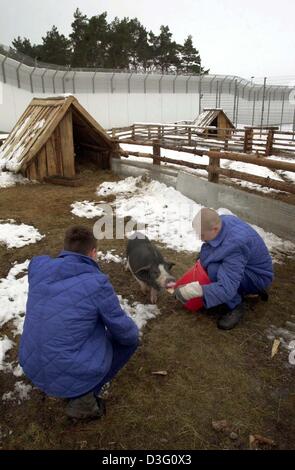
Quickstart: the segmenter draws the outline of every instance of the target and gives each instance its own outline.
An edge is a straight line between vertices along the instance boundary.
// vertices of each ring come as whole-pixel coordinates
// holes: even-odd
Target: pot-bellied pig
[[[126,253],[127,261],[126,268],[130,270],[133,275],[140,284],[142,292],[146,294],[150,294],[151,303],[155,304],[157,301],[157,296],[160,290],[165,288],[175,281],[175,278],[169,273],[175,263],[165,261],[161,253],[151,242],[146,236],[139,232],[135,232],[128,240]]]

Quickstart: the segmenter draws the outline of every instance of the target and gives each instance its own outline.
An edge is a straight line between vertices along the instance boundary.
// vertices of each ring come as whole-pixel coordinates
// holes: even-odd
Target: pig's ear
[[[149,271],[151,267],[151,265],[147,265],[143,267],[142,267],[133,273],[136,274],[143,273]]]
[[[170,271],[171,270],[173,266],[175,266],[176,263],[172,262],[168,262],[167,265],[168,263],[168,270]]]

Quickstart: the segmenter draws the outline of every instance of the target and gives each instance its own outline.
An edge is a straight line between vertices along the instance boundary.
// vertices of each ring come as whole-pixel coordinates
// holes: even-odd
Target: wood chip
[[[166,376],[168,374],[166,370],[159,370],[161,371],[156,371],[152,372],[153,375],[157,375]]]
[[[280,339],[275,339],[272,346],[271,357],[272,358],[277,354],[281,341]]]
[[[214,430],[219,431],[223,431],[228,429],[228,424],[226,420],[222,420],[216,421],[212,420],[212,426]]]
[[[250,435],[249,437],[249,441],[250,449],[255,449],[257,448],[259,444],[267,445],[271,447],[273,447],[276,445],[274,441],[272,439],[256,434],[254,435]]]

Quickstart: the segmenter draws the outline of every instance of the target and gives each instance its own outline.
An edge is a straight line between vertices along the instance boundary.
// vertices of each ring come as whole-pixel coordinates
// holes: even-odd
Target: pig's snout
[[[160,289],[162,288],[166,288],[166,286],[168,283],[175,282],[175,278],[168,272],[162,264],[160,265],[159,266],[159,274],[156,280],[156,284],[158,285]]]
[[[165,288],[169,287],[170,284],[174,284],[176,282],[176,278],[171,276],[172,277],[167,278],[165,281],[165,286],[164,286]]]

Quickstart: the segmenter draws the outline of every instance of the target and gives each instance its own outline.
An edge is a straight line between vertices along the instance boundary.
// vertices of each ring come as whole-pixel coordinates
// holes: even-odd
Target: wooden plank
[[[295,194],[295,184],[276,180],[270,178],[266,178],[234,170],[221,168],[215,168],[214,166],[214,171],[222,175],[226,176],[230,178],[239,179],[261,185],[262,186],[290,193]],[[207,171],[211,171],[209,166]]]
[[[75,174],[74,148],[73,136],[72,114],[70,109],[65,116],[64,116],[59,125],[60,133],[61,137],[60,141],[61,145],[61,149],[63,166],[63,175],[67,177],[73,177]]]
[[[57,99],[55,98],[51,100],[52,99],[41,99],[35,98],[31,103],[32,106],[52,107],[55,107],[62,106],[64,102],[68,99],[72,98],[73,97],[68,97],[67,99],[63,98]]]
[[[46,144],[46,154],[47,164],[48,176],[53,176],[58,174],[57,167],[57,162],[55,150],[55,145],[53,136],[51,136],[48,140]]]
[[[189,168],[206,170],[208,169],[208,165],[202,164],[197,164],[181,160],[178,160],[166,157],[161,157],[160,159],[161,163],[170,163],[175,165],[176,164],[181,166],[185,166]],[[117,153],[115,154],[127,157],[131,155],[134,156],[147,158],[151,159],[155,159],[153,154],[139,152],[131,151],[126,151],[119,149],[114,151]]]
[[[28,167],[26,171],[27,178],[29,178],[31,180],[37,180],[37,173],[35,161],[34,159]]]
[[[36,159],[32,162],[31,169],[32,178],[35,180],[37,180],[37,174]]]
[[[257,156],[252,154],[235,153],[229,152],[208,151],[203,153],[209,156],[209,157],[226,159],[231,160],[238,161],[246,163],[251,163],[255,165],[262,166],[272,169],[276,169],[290,171],[295,172],[295,163],[285,162],[275,160],[262,157],[257,158]]]
[[[33,158],[46,143],[48,139],[58,124],[65,114],[72,102],[70,99],[66,100],[60,108],[55,108],[52,113],[50,117],[50,125],[47,126],[46,130],[41,133],[40,137],[34,144],[29,151],[23,163],[26,167],[31,158]]]
[[[46,175],[47,177],[47,172],[46,153],[46,149],[44,145],[43,147],[37,156],[38,166],[38,178],[41,182]]]
[[[58,125],[54,132],[53,137],[54,146],[55,150],[55,159],[57,170],[57,175],[63,176],[63,162],[62,158],[61,141],[60,128]]]

